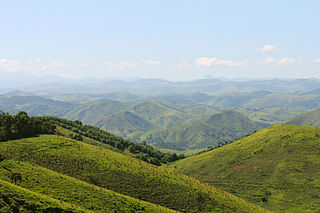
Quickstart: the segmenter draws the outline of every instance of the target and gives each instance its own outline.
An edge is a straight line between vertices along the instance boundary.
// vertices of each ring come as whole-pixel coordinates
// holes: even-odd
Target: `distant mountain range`
[[[177,94],[198,92],[205,93],[209,93],[217,95],[230,92],[248,92],[266,90],[273,92],[292,92],[304,90],[312,90],[320,88],[320,81],[316,79],[301,79],[283,80],[279,79],[265,80],[245,80],[241,81],[231,80],[205,79],[183,82],[174,82],[158,79],[117,80],[104,79],[100,80],[96,79],[74,79],[72,80],[63,78],[57,77],[46,77],[32,78],[29,76],[22,78],[9,78],[4,77],[0,79],[0,92],[3,91],[3,92],[17,89],[38,94],[51,93],[92,93],[90,94],[117,92],[125,92],[129,91],[136,94],[166,94],[179,93]]]
[[[265,90],[246,92],[230,92],[219,95],[213,95],[212,93],[188,92],[182,94],[174,93],[144,95],[125,92],[98,93],[94,94],[86,93],[50,93],[40,96],[33,93],[16,90],[0,95],[0,110],[15,113],[19,111],[25,111],[31,115],[44,115],[57,116],[75,120],[79,120],[86,124],[94,125],[110,131],[117,135],[131,140],[140,142],[145,141],[159,148],[182,150],[204,148],[208,146],[215,146],[226,141],[230,141],[264,127],[282,123],[291,117],[316,108],[320,106],[320,93],[318,89],[293,92],[279,93]],[[223,116],[210,120],[211,116],[228,111],[232,116],[227,118]],[[238,125],[231,131],[230,126],[238,122],[243,123],[243,127]]]

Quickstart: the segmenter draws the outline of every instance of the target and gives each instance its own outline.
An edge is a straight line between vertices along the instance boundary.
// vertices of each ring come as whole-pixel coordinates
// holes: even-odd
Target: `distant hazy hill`
[[[175,150],[195,149],[204,148],[208,146],[216,146],[219,142],[230,141],[243,136],[252,132],[263,128],[267,126],[266,124],[252,121],[247,117],[235,111],[226,111],[221,113],[215,114],[207,118],[186,123],[168,129],[148,132],[139,139],[144,140],[156,147],[160,148],[177,149]]]
[[[69,103],[58,101],[37,96],[30,96],[24,95],[22,96],[0,96],[0,110],[15,113],[19,111],[25,111],[29,113],[27,114],[34,115],[54,115],[58,116],[65,113],[77,105]]]
[[[307,112],[305,112],[297,116],[292,118],[287,121],[288,124],[307,125],[318,127],[320,128],[320,108],[318,108]]]
[[[22,180],[16,182],[20,187],[37,193],[70,203],[72,208],[81,207],[87,212],[170,212],[159,205],[180,211],[189,212],[267,212],[259,207],[216,188],[202,183],[197,180],[187,176],[175,173],[170,170],[151,165],[147,163],[113,151],[55,135],[42,135],[38,137],[5,142],[0,143],[0,153],[2,160],[0,170],[0,179],[6,181],[3,185],[13,186],[7,182],[11,172],[22,174]],[[27,198],[25,202],[16,204],[22,206],[32,198]],[[143,201],[153,202],[157,206]],[[20,192],[16,192],[17,196],[21,196]],[[0,180],[0,187],[4,183]],[[38,199],[34,195],[32,199]],[[3,203],[0,203],[1,208]]]
[[[283,80],[279,79],[263,80],[243,80],[239,81],[235,80],[205,79],[183,82],[174,82],[158,79],[121,80],[97,80],[92,79],[88,80],[84,79],[76,83],[70,83],[70,79],[61,79],[54,83],[41,83],[43,84],[28,83],[32,81],[21,82],[8,85],[8,82],[17,82],[12,79],[0,79],[0,84],[13,89],[18,89],[29,92],[38,93],[95,93],[126,92],[128,91],[137,94],[149,94],[192,93],[196,92],[221,94],[229,92],[243,92],[263,90],[268,90],[272,92],[292,92],[304,90],[312,90],[320,88],[320,81],[315,79],[301,79]],[[42,80],[38,80],[35,82],[46,82]],[[11,85],[17,85],[14,87]]]
[[[319,212],[320,208],[319,196],[320,192],[320,129],[306,126],[288,125],[281,125],[264,129],[240,140],[213,150],[178,161],[171,166],[176,171],[197,178],[202,181],[209,183],[250,201],[269,209],[279,212]]]

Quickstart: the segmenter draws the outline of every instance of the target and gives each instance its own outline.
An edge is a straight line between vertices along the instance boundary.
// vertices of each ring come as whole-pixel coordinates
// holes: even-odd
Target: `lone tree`
[[[10,177],[12,184],[14,181],[15,185],[17,181],[22,181],[22,175],[19,173],[11,173]]]

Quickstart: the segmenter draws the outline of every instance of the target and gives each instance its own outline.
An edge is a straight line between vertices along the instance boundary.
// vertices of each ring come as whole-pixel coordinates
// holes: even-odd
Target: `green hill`
[[[176,171],[194,177],[202,181],[219,187],[227,191],[271,210],[279,212],[320,212],[320,129],[306,126],[288,125],[281,125],[264,129],[240,140],[213,150],[178,161],[171,166]]]
[[[79,213],[88,213],[92,211],[82,209],[74,205],[72,205],[61,200],[57,200],[47,196],[34,192],[13,184],[6,181],[0,180],[0,212],[8,213],[13,212],[55,212],[68,213],[72,212]]]
[[[320,108],[319,108],[306,112],[303,113],[288,120],[287,123],[288,124],[304,125],[308,125],[316,127],[320,127]]]
[[[127,108],[129,104],[122,102],[110,100],[105,100],[103,101],[98,101],[91,103],[84,104],[74,107],[74,108],[63,115],[65,117],[72,120],[80,120],[85,123],[90,123],[103,117],[109,116],[110,115],[121,111]]]
[[[138,132],[143,132],[158,128],[157,127],[157,126],[150,122],[135,114],[131,112],[125,111],[123,111],[107,117],[97,120],[92,124],[101,128],[109,131],[119,136],[126,137],[130,134]]]
[[[266,124],[252,121],[247,117],[235,111],[226,111],[221,113],[215,114],[208,118],[194,121],[163,130],[148,132],[139,139],[144,140],[158,148],[164,148],[177,150],[196,149],[204,148],[208,146],[216,146],[220,142],[231,141],[257,130],[261,129],[267,126]]]
[[[155,166],[119,153],[99,147],[86,144],[85,143],[54,135],[42,135],[37,137],[5,142],[0,143],[0,155],[5,159],[4,163],[15,161],[21,161],[46,168],[59,173],[73,177],[91,184],[133,197],[173,209],[182,211],[193,212],[208,212],[212,211],[219,212],[264,212],[265,210],[249,203],[232,195],[210,186],[199,182],[195,179],[175,173],[163,168]],[[24,170],[15,163],[13,168],[19,168],[18,172]],[[78,196],[72,193],[71,197]],[[35,173],[38,168],[34,167]]]
[[[16,113],[19,111],[25,111],[29,113],[27,114],[34,115],[44,115],[59,116],[70,110],[77,105],[65,102],[57,101],[37,96],[31,96],[23,95],[21,96],[0,96],[0,110],[5,111],[7,111],[11,113]]]
[[[94,212],[163,212],[174,212],[166,208],[126,196],[114,192],[70,177],[41,167],[24,162],[7,160],[0,163],[0,179],[5,180],[2,182],[4,186],[13,186],[9,184],[10,180],[10,174],[9,170],[20,173],[23,177],[22,181],[18,181],[18,185],[26,191],[34,192],[58,200],[62,200],[74,206],[77,206],[83,209],[90,210]],[[12,197],[16,199],[16,195]],[[18,192],[17,195],[22,194]]]

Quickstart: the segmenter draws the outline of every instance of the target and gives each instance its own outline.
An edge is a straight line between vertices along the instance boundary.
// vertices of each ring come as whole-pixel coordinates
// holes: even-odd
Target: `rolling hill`
[[[20,189],[15,195],[11,195],[10,199],[15,199],[21,195],[23,191],[29,192],[43,197],[47,197],[49,201],[53,200],[59,204],[58,200],[62,200],[68,204],[71,212],[75,212],[76,208],[81,208],[83,212],[128,212],[132,211],[137,212],[175,212],[166,208],[136,199],[105,189],[56,172],[25,162],[5,160],[5,161],[0,162],[0,186],[8,188],[10,187]],[[9,183],[10,181],[10,174],[9,170],[20,173],[23,177],[22,181],[18,181],[18,186]],[[43,212],[50,207],[50,203],[46,203]],[[41,209],[42,208],[38,206],[32,210]],[[21,201],[15,201],[19,204]],[[75,210],[71,209],[72,205]],[[57,208],[56,212],[59,212]],[[9,203],[12,205],[13,202]],[[25,206],[31,208],[27,205]]]
[[[118,136],[125,137],[131,137],[128,135],[135,133],[135,134],[140,133],[141,133],[158,128],[157,127],[156,125],[146,120],[134,113],[126,111],[124,111],[112,115],[110,116],[99,119],[93,122],[93,126],[94,125],[98,127],[109,131]]]
[[[121,111],[125,109],[129,106],[129,104],[125,102],[116,101],[112,100],[104,100],[102,101],[97,101],[92,103],[88,103],[77,106],[73,108],[69,111],[64,114],[64,118],[65,117],[72,120],[80,120],[85,123],[91,123],[96,120],[98,120],[102,118],[116,113]]]
[[[318,108],[313,110],[305,112],[299,115],[289,119],[286,123],[289,124],[304,125],[308,125],[316,127],[320,127],[320,108]]]
[[[48,189],[46,193],[74,203],[79,201],[79,205],[86,206],[90,211],[94,204],[89,208],[85,202],[81,202],[82,194],[77,193],[69,194],[70,197],[64,198],[67,189],[61,190],[56,189],[55,183],[70,184],[76,184],[76,187],[71,187],[70,191],[79,190],[85,194],[84,187],[88,190],[102,190],[98,193],[91,196],[96,196],[95,202],[109,202],[100,200],[98,196],[108,193],[101,188],[95,188],[90,184],[119,193],[180,211],[195,212],[267,212],[265,210],[236,197],[211,186],[201,183],[195,179],[175,173],[163,168],[151,165],[147,163],[113,151],[55,135],[42,135],[37,137],[5,142],[0,143],[0,154],[4,160],[3,165],[27,175],[23,179],[22,183],[16,183],[34,190],[44,190],[39,186],[34,183],[47,185]],[[41,174],[45,176],[33,177],[33,174]],[[133,202],[136,200],[128,199],[124,202]],[[43,183],[37,183],[37,177],[39,182],[43,179]],[[52,180],[49,176],[56,177]],[[67,176],[74,177],[69,179]]]
[[[195,149],[205,148],[208,146],[216,146],[220,142],[231,141],[257,130],[261,129],[267,126],[266,124],[252,121],[247,117],[235,111],[226,111],[212,115],[208,118],[194,121],[163,130],[150,131],[141,136],[140,139],[144,140],[158,148],[163,148],[176,150]]]
[[[57,116],[61,115],[70,110],[77,105],[75,104],[68,103],[66,102],[56,101],[49,99],[37,96],[32,96],[25,95],[21,96],[0,96],[0,110],[5,111],[12,113],[16,113],[19,111],[25,111],[29,113],[27,114],[34,115],[48,115]]]
[[[320,180],[319,176],[320,172],[320,129],[314,127],[293,125],[280,125],[264,129],[240,140],[213,150],[181,160],[170,166],[176,171],[194,177],[202,181],[218,187],[261,206],[277,212],[320,212]]]

